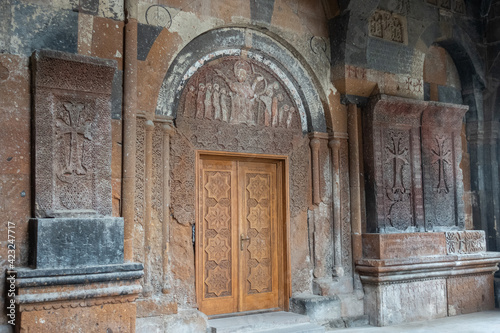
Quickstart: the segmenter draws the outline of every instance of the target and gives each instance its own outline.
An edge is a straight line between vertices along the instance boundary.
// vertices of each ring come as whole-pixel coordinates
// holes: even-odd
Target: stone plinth
[[[364,259],[357,261],[357,267],[365,292],[365,312],[370,316],[370,324],[380,326],[429,319],[494,309],[494,294],[493,275],[500,260],[500,253],[485,252],[484,232],[472,231],[455,231],[457,232],[425,233],[406,233],[385,235],[379,234],[363,235]]]
[[[32,266],[40,269],[51,268],[69,268],[115,264],[123,264],[123,244],[124,240],[123,227],[123,218],[107,217],[103,218],[43,218],[30,220],[30,237],[32,254],[30,257]]]
[[[21,269],[17,271],[16,285],[19,291],[15,297],[15,301],[18,308],[17,327],[22,332],[115,332],[135,332],[136,305],[135,301],[142,289],[139,280],[143,274],[142,264],[123,264],[61,270],[53,269]]]
[[[116,67],[116,62],[52,51],[36,51],[32,57],[33,69],[33,133],[32,137],[34,148],[34,209],[36,217],[72,217],[101,215],[110,216],[112,211],[111,178],[111,98],[112,82]]]

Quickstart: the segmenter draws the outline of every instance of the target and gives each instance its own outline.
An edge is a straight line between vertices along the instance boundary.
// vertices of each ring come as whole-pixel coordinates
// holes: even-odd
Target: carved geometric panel
[[[464,231],[453,231],[445,233],[446,239],[447,254],[469,254],[485,252],[486,248],[485,232],[477,230],[468,230]]]
[[[224,207],[218,204],[214,207],[208,207],[208,213],[206,217],[208,224],[208,228],[220,232],[221,229],[225,228],[229,225],[230,219],[229,211],[229,207]]]
[[[249,278],[248,276],[248,280],[250,283],[250,288],[258,291],[259,293],[267,289],[270,283],[271,278],[269,274],[269,270],[261,265],[259,265],[256,267],[251,268],[251,272]]]
[[[208,192],[208,197],[213,198],[217,201],[219,201],[224,198],[228,198],[228,192],[230,188],[228,184],[228,176],[224,177],[221,173],[215,173],[215,175],[209,177],[209,179],[205,187]]]
[[[250,198],[260,201],[268,198],[269,187],[269,183],[267,178],[258,175],[251,179],[247,188],[248,189]]]
[[[204,296],[208,298],[229,296],[232,294],[231,287],[232,262],[231,257],[231,190],[231,171],[212,171],[204,170],[202,187],[203,191],[202,205],[204,217],[203,237],[205,269],[204,276],[205,291]]]
[[[247,231],[250,242],[246,250],[245,261],[247,267],[248,277],[247,294],[254,294],[264,292],[270,292],[272,281],[271,276],[272,270],[272,266],[270,258],[271,244],[270,232],[271,226],[271,219],[269,214],[270,208],[269,198],[271,198],[270,179],[270,174],[252,173],[246,173],[245,186],[246,199],[245,205],[247,212]]]
[[[269,218],[268,209],[265,208],[260,205],[255,206],[257,207],[251,207],[250,209],[250,213],[247,218],[250,223],[250,227],[257,230],[259,232],[260,232],[265,228],[269,228]]]
[[[221,296],[221,294],[229,290],[230,275],[228,275],[228,271],[217,266],[216,268],[208,272],[208,277],[205,281],[207,288],[207,292],[215,294],[217,296]]]

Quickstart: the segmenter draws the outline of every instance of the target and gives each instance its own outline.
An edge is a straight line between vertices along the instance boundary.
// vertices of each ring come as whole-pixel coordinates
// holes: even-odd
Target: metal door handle
[[[243,250],[243,241],[249,241],[250,239],[249,237],[245,238],[244,234],[241,234],[240,237],[240,247],[242,252]]]

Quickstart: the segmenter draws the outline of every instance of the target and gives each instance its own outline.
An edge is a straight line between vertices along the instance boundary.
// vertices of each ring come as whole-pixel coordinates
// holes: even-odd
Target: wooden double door
[[[201,156],[198,160],[198,196],[196,258],[197,269],[196,281],[199,310],[208,315],[212,315],[257,310],[283,308],[283,264],[284,256],[278,251],[283,248],[283,164],[278,161],[264,160],[237,159],[225,157]]]

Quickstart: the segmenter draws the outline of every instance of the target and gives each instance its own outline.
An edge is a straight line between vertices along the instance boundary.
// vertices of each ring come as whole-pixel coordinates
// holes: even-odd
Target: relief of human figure
[[[273,102],[274,90],[278,90],[279,86],[277,82],[275,82],[272,84],[267,86],[266,90],[265,88],[265,93],[259,97],[262,102],[264,102],[265,107],[264,114],[264,126],[270,126],[272,121],[272,110]]]
[[[290,106],[286,104],[282,106],[279,111],[279,117],[278,126],[281,127],[285,127],[285,122],[288,116],[289,110],[290,110]]]
[[[255,125],[254,112],[254,105],[258,97],[255,90],[258,82],[262,81],[264,78],[261,76],[256,77],[252,84],[248,82],[251,71],[251,67],[249,63],[240,59],[234,65],[234,74],[236,78],[236,81],[230,79],[223,73],[219,70],[215,70],[216,73],[225,80],[233,94],[232,98],[232,102],[230,122],[233,123],[246,123],[250,125]]]
[[[207,83],[206,86],[205,98],[204,102],[205,110],[205,119],[213,119],[213,113],[212,94],[212,85],[211,83]]]
[[[291,128],[292,123],[293,119],[293,114],[295,113],[295,109],[294,107],[290,107],[290,110],[289,108],[286,124],[286,128]]]
[[[195,116],[196,110],[196,99],[195,88],[193,85],[189,85],[188,90],[185,101],[184,110],[184,115],[191,118]]]
[[[204,111],[205,91],[205,85],[202,83],[199,84],[199,85],[196,103],[197,105],[196,114],[196,118],[198,118],[202,119],[204,116]]]
[[[212,102],[214,110],[214,119],[217,120],[221,120],[222,116],[221,112],[220,97],[220,88],[219,84],[215,83],[213,86],[214,89],[213,92],[212,98],[213,102]]]
[[[278,94],[278,95],[273,97],[271,115],[272,113],[272,124],[270,124],[274,127],[278,127],[279,123],[279,117],[278,102],[284,101],[283,100],[284,98],[282,94]]]
[[[226,92],[228,91],[224,88],[221,89],[220,100],[220,104],[222,116],[222,121],[227,122],[229,122],[230,114],[230,110],[227,102],[228,98],[231,98],[232,92]]]

